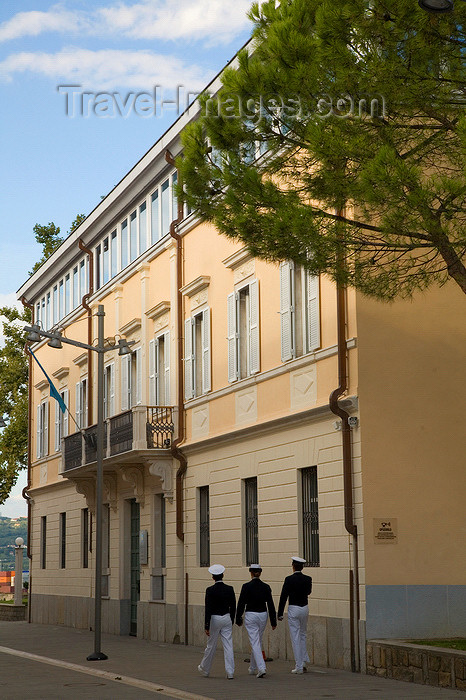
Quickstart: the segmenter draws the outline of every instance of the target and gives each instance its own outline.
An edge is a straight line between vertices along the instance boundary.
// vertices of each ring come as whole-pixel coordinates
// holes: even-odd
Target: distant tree
[[[255,256],[274,261],[292,259],[315,274],[323,273],[379,299],[391,299],[453,279],[466,294],[466,60],[466,2],[457,2],[453,13],[436,15],[423,11],[414,0],[307,0],[270,1],[253,4],[249,17],[254,21],[253,43],[238,54],[237,65],[224,70],[218,100],[202,94],[200,119],[183,132],[184,153],[178,161],[187,202],[226,235],[244,243]]]
[[[24,351],[24,337],[23,326],[31,321],[30,309],[19,310],[15,307],[0,307],[0,316],[3,326],[4,344],[0,349],[0,416],[6,417],[6,427],[0,431],[0,504],[6,500],[17,480],[19,471],[27,466],[28,400],[28,361]],[[60,229],[51,221],[47,226],[36,224],[33,230],[37,241],[42,245],[43,255],[40,261],[34,265],[31,275],[50,257],[63,240],[59,235]],[[70,234],[84,219],[84,215],[78,215],[71,225]]]

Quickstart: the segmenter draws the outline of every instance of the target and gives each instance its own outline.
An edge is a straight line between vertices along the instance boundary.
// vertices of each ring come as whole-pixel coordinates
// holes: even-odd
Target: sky
[[[65,0],[58,2],[31,0],[3,0],[0,4],[0,261],[0,306],[15,303],[17,289],[26,281],[29,271],[42,253],[32,234],[34,225],[54,222],[65,235],[77,214],[88,214],[146,152],[182,112],[191,96],[203,88],[226,64],[249,37],[251,25],[246,15],[251,0]],[[21,476],[11,498],[0,507],[0,515],[14,517],[27,514],[20,495],[26,479]]]

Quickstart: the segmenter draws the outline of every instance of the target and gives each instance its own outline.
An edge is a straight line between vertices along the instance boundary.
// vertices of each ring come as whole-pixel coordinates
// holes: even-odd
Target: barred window
[[[246,564],[258,563],[259,558],[258,535],[258,513],[257,490],[257,477],[245,479],[244,484],[245,508],[245,533],[246,555]]]
[[[47,516],[41,516],[40,537],[40,565],[41,569],[46,569],[46,547],[47,525]]]
[[[204,486],[199,488],[199,545],[200,567],[206,567],[210,566],[210,529],[209,494],[209,486]]]
[[[66,568],[66,512],[59,513],[59,537],[60,559],[60,568]]]
[[[306,566],[320,566],[319,533],[318,494],[317,466],[313,466],[301,470],[302,511],[303,556],[306,560]]]

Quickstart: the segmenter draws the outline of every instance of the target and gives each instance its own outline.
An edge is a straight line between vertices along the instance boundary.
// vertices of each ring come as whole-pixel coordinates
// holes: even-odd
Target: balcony
[[[170,448],[175,428],[175,408],[162,406],[151,407],[141,406],[136,406],[131,409],[106,420],[104,426],[104,460],[110,465],[124,462],[129,453],[147,453],[154,450],[166,450]],[[63,474],[76,469],[96,462],[97,449],[97,426],[93,425],[80,432],[74,433],[64,438],[62,445]]]

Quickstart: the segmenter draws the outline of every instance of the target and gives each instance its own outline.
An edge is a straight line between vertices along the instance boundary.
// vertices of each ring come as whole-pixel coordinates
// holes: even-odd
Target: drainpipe
[[[186,458],[179,448],[180,444],[184,442],[185,436],[184,393],[183,342],[183,297],[181,292],[183,271],[183,253],[181,236],[176,232],[176,228],[183,218],[183,205],[179,198],[177,217],[170,225],[170,235],[176,242],[176,264],[177,286],[177,315],[178,369],[178,396],[177,400],[178,412],[178,436],[173,442],[171,448],[171,454],[180,464],[176,476],[176,532],[178,539],[184,542],[183,478],[187,470],[187,462]],[[168,163],[175,167],[175,160],[168,149],[165,154],[165,158]]]
[[[32,508],[31,498],[29,494],[29,489],[31,488],[32,440],[31,428],[32,420],[32,357],[28,350],[27,344],[23,350],[28,356],[28,423],[27,446],[27,484],[22,491],[22,496],[27,502],[27,556],[32,563],[31,532]],[[29,576],[28,599],[28,623],[31,623],[31,599],[32,577],[32,572],[30,569]],[[24,295],[21,299],[22,305],[31,310],[31,324],[34,324],[34,307],[26,301]]]
[[[178,370],[178,395],[177,399],[178,415],[178,434],[171,447],[172,457],[178,461],[180,465],[176,474],[176,536],[184,544],[185,535],[184,529],[183,479],[187,469],[187,459],[179,448],[185,439],[184,387],[183,346],[183,297],[181,291],[183,276],[183,249],[181,236],[176,232],[176,228],[183,218],[183,205],[179,197],[178,204],[177,218],[170,223],[170,236],[176,241],[176,275],[177,297],[177,316],[176,321],[178,350],[177,354]],[[188,574],[185,570],[185,557],[183,545],[182,566],[182,573],[184,573],[184,629],[185,645],[188,645],[188,610],[189,606],[188,593],[189,579]],[[165,159],[171,166],[176,167],[175,161],[171,152],[167,149],[165,153]]]
[[[79,239],[78,244],[80,249],[88,255],[89,259],[89,289],[88,293],[83,295],[81,303],[83,307],[88,313],[88,345],[93,345],[93,340],[92,315],[92,311],[88,303],[89,298],[91,297],[94,291],[93,287],[94,283],[94,256],[92,251],[84,245],[82,239]],[[92,379],[93,375],[93,354],[91,350],[88,350],[88,370],[87,393],[87,403],[88,425],[93,425],[93,383]],[[81,430],[84,427],[80,426]]]
[[[341,419],[343,458],[344,495],[344,515],[345,529],[353,537],[353,568],[349,572],[350,614],[351,658],[351,665],[353,673],[360,670],[359,653],[359,621],[360,615],[358,550],[357,527],[354,521],[353,504],[351,429],[348,422],[349,414],[339,405],[338,401],[346,392],[348,388],[348,377],[346,335],[346,288],[337,282],[337,318],[338,376],[339,386],[330,394],[329,403],[331,411]]]

